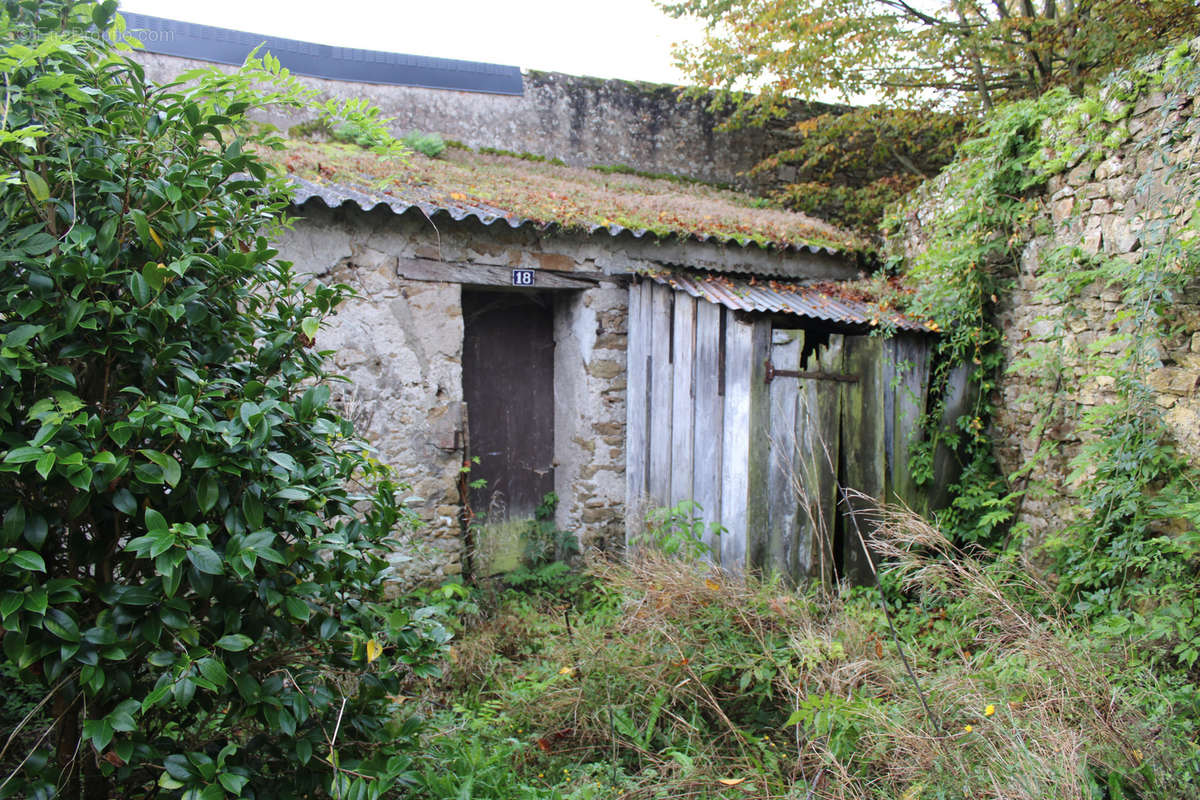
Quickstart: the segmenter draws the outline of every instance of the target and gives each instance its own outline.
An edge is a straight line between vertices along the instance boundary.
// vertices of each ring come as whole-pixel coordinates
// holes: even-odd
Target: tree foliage
[[[734,91],[753,90],[741,107],[742,114],[772,114],[783,99],[834,93],[847,100],[872,96],[889,105],[949,105],[969,109],[990,105],[994,100],[1036,96],[1055,86],[1066,85],[1076,89],[1168,41],[1200,33],[1200,9],[1190,0],[1044,0],[1040,7],[1031,0],[942,0],[939,5],[893,0],[669,0],[660,4],[671,15],[697,17],[707,25],[705,42],[678,50],[679,63],[699,85]]]
[[[312,99],[268,56],[232,74],[195,72],[186,84],[156,87],[100,33],[114,22],[115,3],[7,1],[0,19],[4,95],[0,147],[0,606],[4,671],[41,697],[4,743],[0,796],[51,797],[220,797],[376,796],[405,770],[404,758],[378,750],[381,739],[404,738],[385,698],[407,674],[430,670],[423,657],[445,638],[431,623],[379,602],[383,538],[407,517],[391,483],[331,406],[322,355],[311,347],[321,319],[345,297],[347,288],[302,284],[267,242],[287,201],[286,187],[253,153],[274,140],[246,123],[245,113],[261,101],[298,104]],[[378,118],[353,105],[350,117],[376,125]],[[251,87],[264,82],[277,87],[264,96]]]
[[[715,105],[733,108],[734,123],[760,123],[785,115],[789,101],[834,95],[849,102],[867,100],[880,107],[859,110],[844,118],[830,114],[794,127],[799,145],[763,163],[790,162],[799,173],[778,196],[792,207],[827,214],[840,222],[871,227],[880,219],[882,207],[915,185],[914,176],[927,177],[945,165],[971,120],[998,101],[1034,97],[1057,85],[1078,88],[1170,40],[1200,34],[1200,7],[1191,0],[1043,0],[941,0],[936,4],[903,0],[659,0],[663,9],[673,16],[697,18],[707,26],[704,42],[678,49],[678,62],[695,85],[716,92]],[[913,167],[922,151],[927,169]],[[822,175],[829,171],[842,176],[834,181]]]

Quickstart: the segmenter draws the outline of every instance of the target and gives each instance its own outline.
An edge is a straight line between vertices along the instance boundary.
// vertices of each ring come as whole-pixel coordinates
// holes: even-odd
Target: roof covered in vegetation
[[[779,250],[802,249],[832,253],[863,250],[867,244],[853,234],[808,216],[767,206],[766,201],[713,186],[663,177],[648,177],[610,169],[571,167],[541,159],[452,148],[436,159],[414,154],[407,160],[388,158],[350,144],[290,140],[286,150],[267,156],[290,172],[297,186],[297,203],[319,195],[331,208],[351,201],[367,211],[382,203],[399,213],[416,206],[426,213],[447,212],[458,220],[471,215],[488,225],[503,219],[513,228],[525,226],[617,234],[627,230],[637,236],[678,237]]]

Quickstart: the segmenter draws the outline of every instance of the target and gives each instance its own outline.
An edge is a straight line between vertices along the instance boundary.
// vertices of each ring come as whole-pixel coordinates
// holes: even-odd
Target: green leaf
[[[44,559],[40,554],[25,550],[16,552],[12,556],[12,561],[19,567],[28,571],[41,572],[46,572],[46,567]]]
[[[200,673],[217,687],[223,687],[226,683],[228,679],[226,668],[222,662],[213,658],[203,658],[198,663]]]
[[[151,508],[147,508],[144,517],[147,530],[151,532],[167,531],[169,527],[165,517],[159,512]]]
[[[35,336],[44,330],[45,326],[29,324],[23,324],[18,326],[3,337],[3,346],[7,348],[15,348],[24,346]]]
[[[319,328],[319,320],[314,317],[306,317],[301,324],[301,329],[304,335],[310,340],[315,339]]]
[[[80,641],[81,635],[76,622],[69,615],[57,608],[49,608],[42,623],[46,629],[59,638],[69,642],[75,643]]]
[[[25,182],[29,189],[35,200],[40,203],[44,202],[48,199],[50,194],[48,185],[42,177],[32,170],[24,170],[23,174]]]
[[[241,652],[246,650],[253,644],[253,640],[247,636],[239,634],[222,636],[215,644],[216,647],[232,652]]]
[[[220,496],[220,491],[219,484],[215,475],[211,474],[205,474],[201,479],[197,487],[197,494],[198,506],[201,512],[206,514],[214,507]]]
[[[163,288],[164,282],[164,272],[156,262],[147,262],[143,267],[141,271],[142,277],[151,291],[158,292]]]
[[[41,458],[45,452],[39,447],[22,446],[9,451],[5,454],[4,462],[9,463],[26,463],[35,461]]]
[[[133,516],[137,509],[137,501],[129,490],[122,488],[113,493],[112,501],[115,508],[128,516]]]
[[[167,484],[173,488],[177,486],[182,476],[180,464],[172,457],[166,455],[166,461],[162,466],[164,478]]]
[[[311,615],[311,608],[302,600],[295,597],[287,596],[284,602],[289,614],[296,619],[306,621]]]
[[[0,618],[6,618],[22,607],[24,596],[22,593],[10,591],[5,593],[3,598],[0,602]]]
[[[248,781],[247,777],[227,772],[223,772],[218,775],[218,779],[222,787],[231,794],[235,796],[239,796]]]
[[[36,463],[35,468],[39,475],[44,479],[48,477],[56,461],[56,456],[54,452],[46,452],[40,457]]]
[[[219,575],[223,573],[223,563],[219,555],[208,546],[198,545],[190,549],[187,553],[188,560],[201,573],[212,575]]]

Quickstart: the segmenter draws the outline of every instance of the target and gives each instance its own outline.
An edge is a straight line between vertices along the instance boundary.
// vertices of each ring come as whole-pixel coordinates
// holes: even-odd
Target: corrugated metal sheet
[[[261,46],[293,73],[327,79],[511,95],[524,94],[523,80],[519,67],[331,46],[167,19],[143,14],[122,12],[127,24],[126,38],[138,38],[146,51],[225,64],[240,65],[254,48]]]
[[[529,227],[540,230],[552,229],[557,224],[522,218],[498,208],[476,203],[433,201],[420,197],[420,186],[407,189],[404,196],[394,192],[380,193],[342,183],[330,182],[317,183],[295,176],[290,177],[295,188],[293,196],[296,204],[301,205],[314,198],[320,199],[328,208],[337,208],[346,204],[353,204],[365,211],[370,211],[382,204],[398,215],[417,207],[430,218],[437,214],[446,214],[459,221],[471,216],[488,226],[504,220],[511,228]],[[648,236],[658,239],[657,234],[645,229],[632,229],[616,224],[587,226],[588,234],[603,232],[615,237],[626,233],[638,239]],[[685,237],[693,241],[713,243],[724,247],[763,248],[756,242],[743,243],[735,239],[705,234],[689,234]],[[841,251],[827,246],[788,244],[770,245],[771,251],[839,255]]]
[[[838,297],[824,286],[808,286],[777,281],[755,282],[718,275],[674,272],[661,272],[647,275],[657,282],[696,297],[738,311],[786,314],[844,324],[875,326],[883,324],[893,324],[900,329],[927,332],[937,330],[928,323],[907,317],[893,310],[884,310],[877,304],[861,300]]]

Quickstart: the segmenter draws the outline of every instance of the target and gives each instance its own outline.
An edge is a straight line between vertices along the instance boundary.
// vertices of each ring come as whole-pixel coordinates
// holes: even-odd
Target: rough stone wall
[[[463,325],[460,283],[410,280],[398,276],[398,258],[424,258],[460,265],[495,265],[585,273],[619,272],[608,249],[582,236],[543,237],[535,232],[469,222],[432,225],[420,215],[397,215],[382,209],[368,213],[349,207],[331,210],[312,202],[299,211],[301,218],[279,243],[280,257],[294,262],[299,271],[353,286],[360,295],[344,304],[317,335],[317,348],[331,350],[332,367],[351,381],[341,390],[340,400],[386,464],[391,464],[411,487],[412,504],[425,524],[407,535],[398,574],[409,581],[458,574],[463,568],[459,481],[464,431],[462,380]],[[556,294],[555,321],[556,464],[555,489],[561,499],[555,523],[562,529],[575,532],[585,547],[605,547],[623,541],[626,291],[619,278],[602,279],[594,289],[562,291]]]
[[[643,171],[685,176],[709,182],[747,185],[741,174],[767,155],[787,147],[783,123],[770,129],[716,130],[723,119],[707,111],[704,99],[677,98],[678,87],[530,71],[524,74],[525,91],[523,97],[301,78],[306,84],[318,90],[322,99],[367,98],[394,120],[393,131],[398,136],[413,130],[435,132],[475,148],[488,147],[560,158],[573,166],[624,165]],[[184,71],[210,63],[141,51],[134,56],[145,65],[151,80],[165,81]],[[797,121],[836,108],[820,104],[797,104],[793,114]],[[285,130],[306,117],[263,114],[259,118]]]
[[[1138,313],[1124,305],[1121,288],[1096,281],[1065,302],[1048,294],[1048,257],[1061,248],[1077,247],[1081,256],[1121,259],[1136,267],[1167,238],[1180,234],[1193,219],[1200,196],[1200,121],[1194,101],[1195,74],[1187,87],[1173,82],[1145,92],[1130,107],[1120,96],[1130,90],[1130,82],[1117,80],[1104,91],[1105,113],[1127,112],[1127,134],[1116,146],[1097,146],[1049,182],[1030,230],[1041,232],[1023,244],[1012,294],[1002,302],[1001,315],[1007,371],[1001,379],[994,428],[997,455],[1006,474],[1013,474],[1042,453],[1031,473],[1017,483],[1030,489],[1019,510],[1035,539],[1060,527],[1072,504],[1063,499],[1080,498],[1087,488],[1086,469],[1073,485],[1067,482],[1070,462],[1084,443],[1079,425],[1087,411],[1118,400],[1116,376],[1098,373],[1097,363],[1126,351],[1134,335],[1147,335],[1147,330],[1134,330]],[[1200,461],[1200,285],[1193,281],[1164,312],[1170,331],[1155,340],[1147,380],[1176,445],[1196,464]],[[938,201],[938,184],[926,188],[926,205],[907,232],[906,248],[910,256],[923,246],[922,224],[928,222]],[[1155,73],[1162,60],[1144,66],[1146,73]],[[1200,40],[1192,43],[1192,58],[1200,56]]]
[[[606,551],[624,543],[625,445],[625,407],[628,289],[613,286],[562,296],[556,307],[555,332],[555,371],[556,493],[561,497],[556,521],[563,530],[587,531],[586,544]]]

